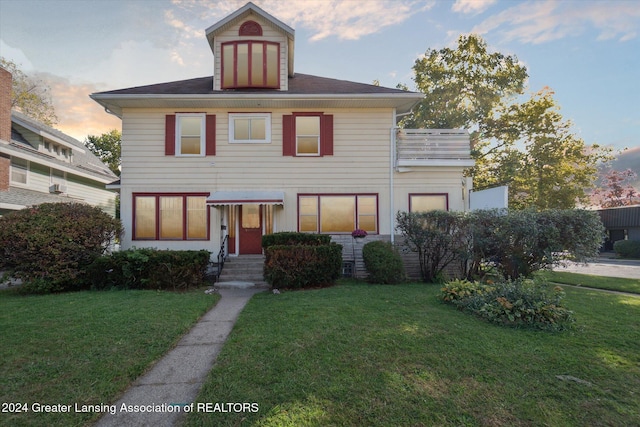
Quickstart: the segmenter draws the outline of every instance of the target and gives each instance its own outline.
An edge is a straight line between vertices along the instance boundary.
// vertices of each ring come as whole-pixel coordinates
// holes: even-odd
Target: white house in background
[[[105,189],[106,185],[116,180],[117,176],[80,142],[61,132],[16,111],[11,111],[11,73],[0,67],[0,216],[9,212],[48,202],[83,202],[98,207],[115,217],[116,193]]]
[[[122,120],[121,216],[126,231],[121,247],[151,247],[173,249],[206,249],[216,253],[224,244],[231,255],[261,254],[261,236],[272,232],[289,231],[330,234],[340,243],[350,243],[353,229],[363,229],[374,239],[392,239],[396,211],[435,209],[467,210],[470,182],[463,177],[463,169],[472,165],[468,132],[457,130],[397,130],[397,120],[423,98],[422,94],[294,72],[294,30],[250,2],[205,31],[214,59],[213,76],[96,93],[90,97]]]

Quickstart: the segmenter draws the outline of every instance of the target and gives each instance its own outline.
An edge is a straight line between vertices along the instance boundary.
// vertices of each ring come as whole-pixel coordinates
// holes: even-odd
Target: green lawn
[[[13,290],[0,291],[0,332],[2,339],[0,347],[0,402],[26,403],[29,408],[32,403],[74,405],[109,403],[125,390],[129,384],[175,344],[178,340],[220,297],[205,295],[202,290],[183,293],[148,291],[124,291],[82,292],[37,296],[20,296]],[[95,418],[88,414],[37,414],[30,410],[26,413],[0,413],[0,425],[23,426],[80,426]]]
[[[537,273],[549,281],[557,283],[588,287],[600,289],[640,294],[640,280],[636,279],[620,278],[607,277],[566,272],[552,271],[545,271]]]
[[[275,294],[265,293],[254,296],[241,315],[197,401],[215,403],[258,403],[259,411],[194,413],[186,420],[188,426],[434,426],[614,426],[640,425],[640,298],[567,287],[566,305],[575,311],[577,322],[576,330],[557,333],[511,329],[485,323],[438,301],[438,286],[417,284],[393,286],[370,285],[348,282],[332,288]]]

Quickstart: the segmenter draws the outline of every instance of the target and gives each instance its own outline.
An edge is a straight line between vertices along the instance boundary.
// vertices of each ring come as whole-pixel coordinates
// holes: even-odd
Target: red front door
[[[239,207],[240,220],[239,229],[239,254],[262,254],[262,249],[261,245],[262,237],[262,218],[260,205],[256,204],[246,204]]]

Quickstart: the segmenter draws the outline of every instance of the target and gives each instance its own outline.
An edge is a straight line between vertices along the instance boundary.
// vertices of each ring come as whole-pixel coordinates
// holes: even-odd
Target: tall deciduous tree
[[[610,160],[609,151],[596,145],[587,146],[582,139],[571,132],[572,123],[563,118],[549,88],[545,88],[521,104],[515,104],[502,108],[498,118],[488,121],[487,135],[504,142],[511,148],[489,153],[478,165],[475,176],[477,185],[486,186],[508,183],[510,206],[516,209],[532,207],[539,209],[559,208],[566,209],[575,207],[577,202],[586,202],[588,198],[588,189],[593,188],[598,173],[597,166],[600,161]]]
[[[12,74],[12,83],[11,106],[24,114],[50,126],[55,125],[58,121],[52,102],[50,92],[50,88],[44,81],[28,75],[21,71],[15,63],[2,57],[0,60],[0,65]]]
[[[429,49],[423,58],[417,59],[413,68],[417,87],[426,97],[414,110],[414,114],[403,121],[404,127],[447,128],[464,128],[471,131],[472,154],[477,165],[467,172],[474,178],[474,187],[479,188],[508,184],[510,188],[510,207],[517,208],[535,207],[539,209],[558,208],[563,209],[575,207],[577,201],[586,199],[586,190],[593,187],[596,175],[596,166],[599,161],[608,159],[608,152],[596,146],[586,147],[585,142],[571,132],[571,122],[563,119],[553,98],[553,92],[547,88],[533,95],[530,100],[519,104],[516,97],[522,94],[528,77],[526,68],[520,64],[515,56],[506,56],[498,52],[490,53],[484,40],[478,35],[462,35],[458,40],[458,48]]]
[[[121,135],[120,131],[114,129],[99,136],[91,135],[88,136],[84,143],[89,149],[93,153],[103,162],[109,166],[110,170],[114,172],[118,176],[120,176],[121,152]]]
[[[481,130],[487,118],[491,117],[493,110],[504,101],[522,93],[528,76],[526,69],[515,56],[506,56],[498,52],[490,53],[484,40],[477,34],[459,36],[457,48],[428,49],[423,57],[416,60],[413,69],[416,88],[427,96],[414,110],[414,114],[406,120],[406,127],[443,128],[461,128]]]

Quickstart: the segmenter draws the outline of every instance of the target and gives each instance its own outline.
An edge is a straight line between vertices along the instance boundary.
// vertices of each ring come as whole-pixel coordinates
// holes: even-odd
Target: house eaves
[[[12,143],[10,144],[0,144],[0,153],[7,154],[11,156],[25,160],[62,171],[78,176],[105,184],[110,183],[114,180],[115,175],[100,172],[96,170],[95,171],[85,166],[86,172],[80,165],[68,164],[48,159],[39,152],[29,149],[17,144]]]
[[[316,108],[322,109],[335,108],[395,108],[398,115],[408,112],[422,99],[414,96],[398,96],[391,98],[387,96],[373,94],[356,96],[340,94],[332,95],[292,95],[275,98],[271,96],[263,95],[248,94],[235,96],[197,95],[186,96],[172,95],[112,95],[92,96],[92,98],[112,113],[121,118],[123,109],[128,108],[153,108],[186,109],[224,108],[229,109],[254,108],[267,109],[293,109]]]
[[[13,122],[44,138],[67,148],[84,153],[87,151],[77,145],[58,136],[51,132],[49,132],[36,124],[28,117],[14,111],[12,111],[12,122]]]
[[[223,90],[215,91],[211,90],[213,77],[206,77],[91,94],[91,98],[100,104],[108,111],[122,118],[122,110],[128,108],[208,109],[217,108],[233,109],[246,108],[276,109],[329,108],[395,108],[398,115],[408,112],[424,98],[423,94],[359,83],[301,74],[289,78],[289,91],[269,90]]]

